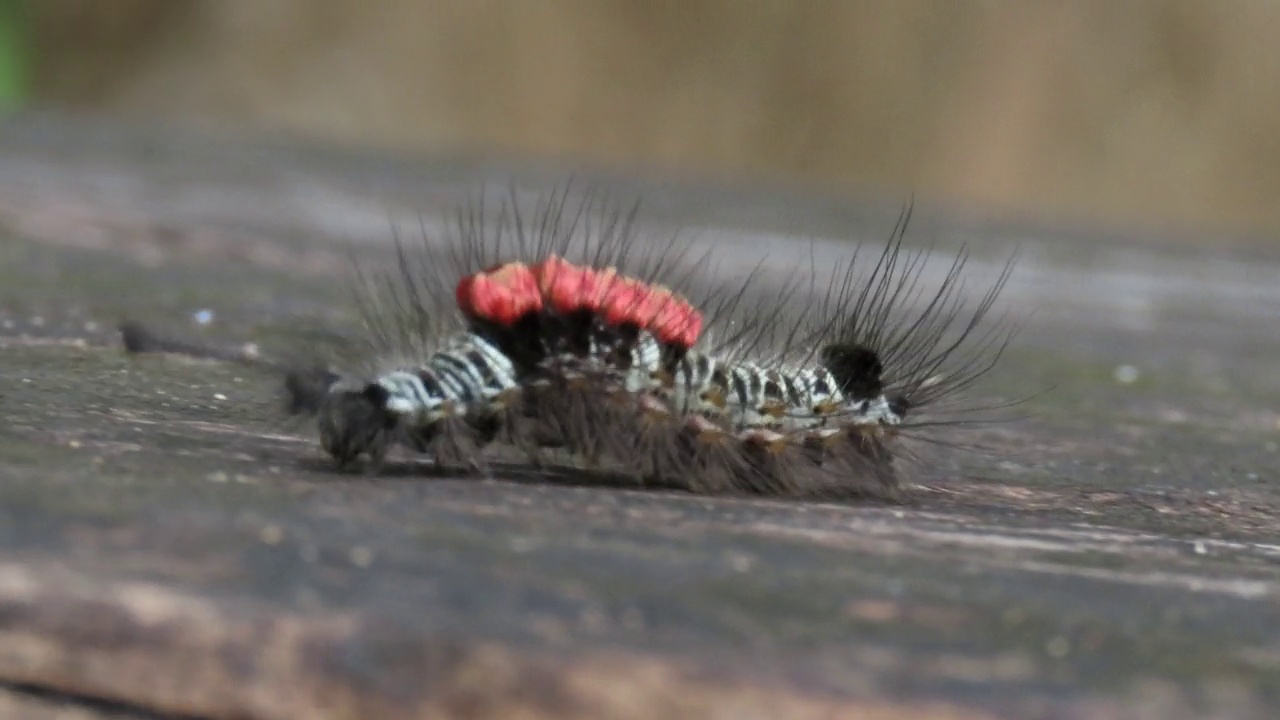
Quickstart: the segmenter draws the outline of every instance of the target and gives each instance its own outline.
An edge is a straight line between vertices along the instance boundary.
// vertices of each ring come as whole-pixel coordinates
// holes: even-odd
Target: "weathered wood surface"
[[[297,317],[343,319],[347,247],[386,244],[389,214],[449,207],[498,171],[477,165],[397,161],[44,120],[17,120],[0,129],[0,409],[0,715],[15,717],[373,718],[378,717],[1270,718],[1280,691],[1280,460],[1280,251],[1270,248],[1195,247],[1043,230],[1017,232],[922,216],[907,237],[948,250],[968,239],[979,271],[1018,243],[1024,260],[1005,297],[1011,306],[1036,312],[1001,366],[995,388],[1013,395],[1055,385],[1022,408],[1031,418],[987,432],[982,439],[999,452],[924,466],[904,506],[817,504],[695,497],[586,487],[530,474],[491,481],[415,477],[410,466],[382,479],[334,476],[320,458],[308,429],[280,421],[275,377],[249,366],[122,354],[114,323],[127,314],[221,341],[256,340],[265,351],[300,348]],[[721,239],[749,252],[789,247],[767,230],[804,229],[845,237],[882,239],[895,211],[617,182],[649,198],[648,216],[678,222],[736,224]],[[189,321],[200,308],[215,312],[204,330]]]

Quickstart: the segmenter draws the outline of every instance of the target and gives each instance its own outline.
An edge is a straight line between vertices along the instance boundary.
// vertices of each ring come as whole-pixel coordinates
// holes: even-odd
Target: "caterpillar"
[[[295,375],[291,379],[291,405],[315,410],[322,448],[343,468],[366,456],[370,472],[379,471],[391,446],[402,445],[442,465],[484,472],[486,448],[505,445],[535,464],[563,459],[643,486],[674,487],[707,494],[746,493],[785,496],[896,496],[901,486],[898,459],[911,457],[910,440],[952,445],[935,432],[980,423],[982,407],[960,401],[971,385],[995,366],[1016,329],[1004,318],[991,319],[996,301],[1014,266],[1013,257],[977,302],[966,302],[961,292],[967,252],[959,253],[932,291],[921,285],[927,254],[902,246],[912,207],[904,208],[884,248],[865,273],[856,251],[826,277],[790,278],[772,295],[752,291],[767,269],[760,263],[745,277],[727,283],[712,269],[716,249],[697,256],[678,234],[643,238],[636,220],[640,204],[620,205],[590,192],[575,200],[566,186],[539,200],[530,213],[513,192],[492,215],[483,197],[460,211],[443,252],[426,242],[415,256],[397,237],[395,269],[372,277],[359,273],[361,314],[374,370],[354,375],[325,375],[318,399],[307,400]]]

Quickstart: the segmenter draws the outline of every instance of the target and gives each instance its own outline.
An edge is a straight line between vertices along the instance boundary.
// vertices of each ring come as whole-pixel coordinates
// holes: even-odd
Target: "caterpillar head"
[[[397,426],[397,416],[386,409],[389,392],[376,382],[355,387],[339,383],[332,386],[320,404],[318,420],[322,447],[333,457],[339,467],[345,467],[362,454],[368,454],[374,468],[379,466],[392,442]]]

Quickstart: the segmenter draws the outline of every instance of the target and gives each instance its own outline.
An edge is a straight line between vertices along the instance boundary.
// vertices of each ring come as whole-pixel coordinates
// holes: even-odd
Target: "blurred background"
[[[265,130],[323,140],[431,154],[545,158],[597,167],[668,172],[715,181],[799,184],[851,196],[872,193],[900,199],[908,189],[999,213],[1057,216],[1206,233],[1275,233],[1280,227],[1280,4],[1271,0],[1039,0],[458,0],[431,2],[318,0],[0,0],[0,91],[10,107],[50,108],[237,131]]]

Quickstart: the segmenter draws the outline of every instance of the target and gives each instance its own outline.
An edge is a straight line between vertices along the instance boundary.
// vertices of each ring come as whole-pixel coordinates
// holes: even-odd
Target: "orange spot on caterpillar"
[[[521,262],[511,262],[490,270],[465,277],[457,284],[456,297],[459,309],[465,314],[505,325],[511,325],[528,313],[541,311],[543,307],[543,298],[534,274],[527,265]]]
[[[652,285],[619,273],[612,267],[600,270],[571,263],[554,254],[531,266],[514,262],[464,278],[459,284],[457,294],[459,307],[464,313],[508,326],[526,313],[547,307],[561,314],[585,311],[600,315],[605,323],[614,326],[631,324],[652,333],[663,342],[690,348],[697,340],[703,323],[702,315],[686,299],[663,286]]]
[[[637,325],[648,330],[665,342],[690,347],[697,341],[702,325],[702,316],[687,300],[663,286],[650,286],[647,293],[640,301],[632,316]]]
[[[584,309],[595,311],[589,304],[591,294],[586,290],[595,283],[594,270],[579,266],[564,260],[554,254],[532,266],[531,270],[544,300],[555,311],[562,314],[567,314]]]

